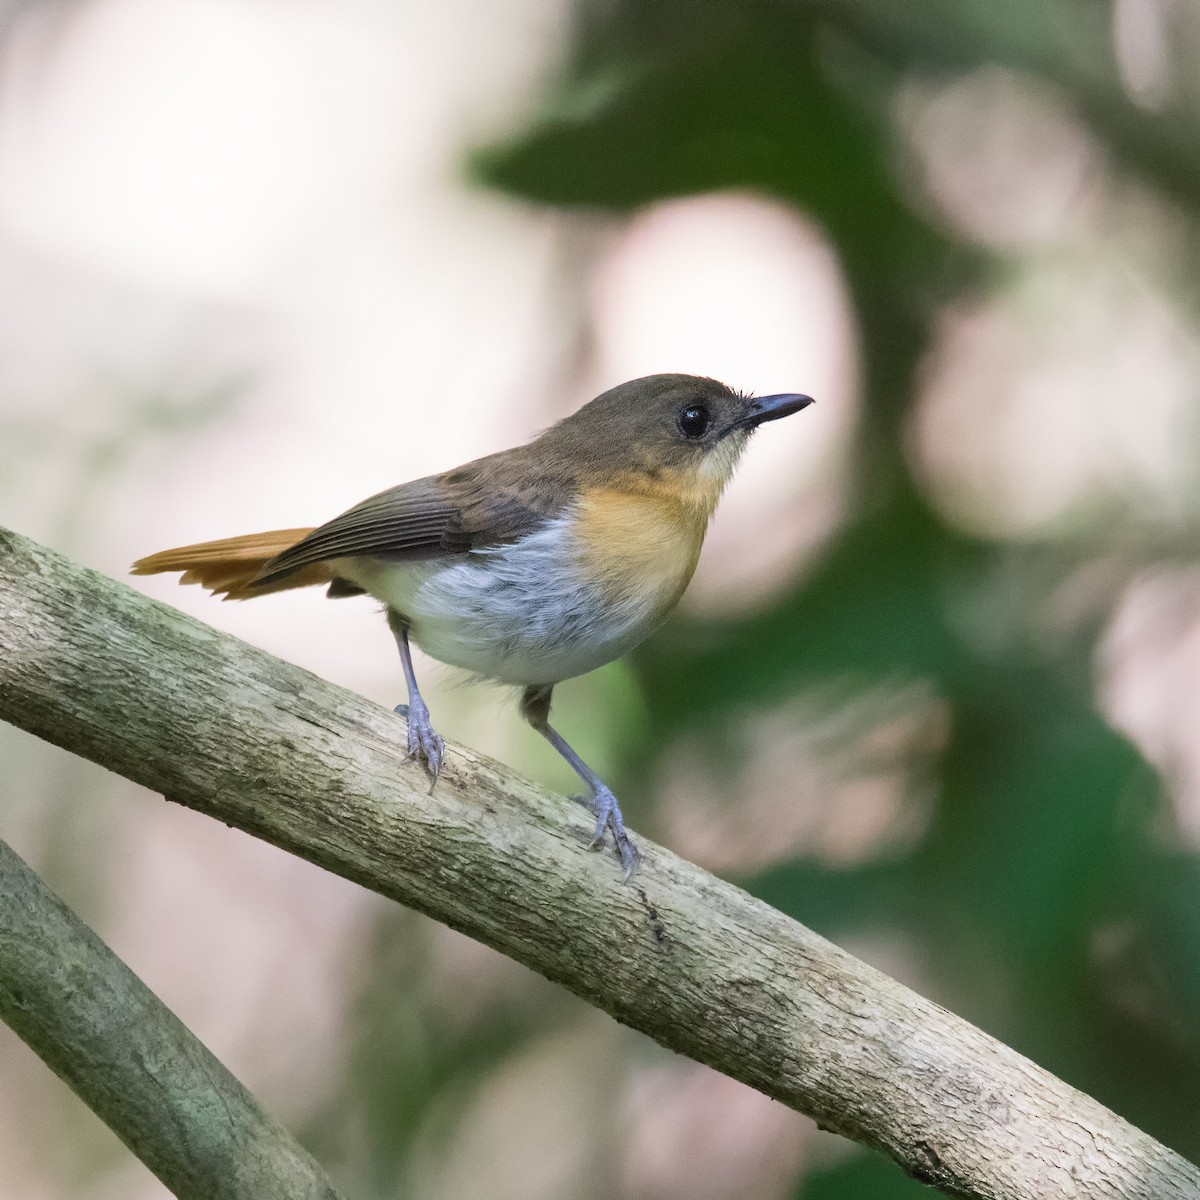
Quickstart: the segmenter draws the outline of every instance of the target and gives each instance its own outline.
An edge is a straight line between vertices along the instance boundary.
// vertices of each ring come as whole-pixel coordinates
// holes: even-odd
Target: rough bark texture
[[[738,1078],[832,1129],[892,1155],[908,1172],[954,1196],[1007,1200],[1084,1197],[1090,1200],[1200,1198],[1200,1170],[1028,1060],[742,892],[642,839],[643,868],[630,886],[610,856],[586,853],[591,823],[582,808],[550,795],[463,748],[453,747],[436,789],[406,757],[404,723],[391,713],[10,533],[0,532],[0,716],[178,801],[228,822],[451,925],[526,964],[670,1048]]]
[[[6,844],[0,841],[0,1015],[111,1128],[176,1196],[198,1200],[337,1200],[338,1194],[316,1163],[98,937],[71,912]]]

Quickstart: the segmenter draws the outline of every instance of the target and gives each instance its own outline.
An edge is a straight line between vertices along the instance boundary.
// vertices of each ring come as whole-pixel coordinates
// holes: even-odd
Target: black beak
[[[734,428],[754,428],[763,423],[789,416],[814,403],[813,397],[801,394],[786,393],[748,399],[746,415],[735,423]]]

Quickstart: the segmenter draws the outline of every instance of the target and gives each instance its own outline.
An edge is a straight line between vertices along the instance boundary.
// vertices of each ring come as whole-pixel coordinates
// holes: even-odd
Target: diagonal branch
[[[465,749],[454,747],[433,794],[421,770],[406,761],[404,727],[391,713],[10,533],[0,532],[0,717],[220,820],[226,821],[465,932],[549,977],[660,1043],[738,1078],[831,1128],[892,1155],[908,1172],[954,1196],[1002,1200],[1084,1195],[1094,1200],[1197,1200],[1200,1171],[1104,1108],[980,1031],[864,964],[761,902],[642,839],[643,869],[628,887],[610,859],[583,851],[591,831],[584,813]]]
[[[106,945],[52,892],[6,843],[0,841],[0,1016],[91,1107],[174,1194],[186,1200],[338,1200],[338,1194],[316,1163]]]

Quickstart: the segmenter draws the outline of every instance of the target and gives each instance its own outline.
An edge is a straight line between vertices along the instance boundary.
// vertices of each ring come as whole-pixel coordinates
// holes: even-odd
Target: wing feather
[[[254,584],[261,587],[310,565],[340,558],[371,557],[403,562],[455,556],[472,550],[514,541],[537,529],[547,518],[486,473],[461,468],[454,472],[452,486],[444,476],[432,476],[386,490],[366,499],[311,533],[267,562]]]

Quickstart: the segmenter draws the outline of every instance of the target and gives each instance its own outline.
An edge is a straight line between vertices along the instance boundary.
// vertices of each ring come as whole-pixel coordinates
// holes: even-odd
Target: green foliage
[[[816,1172],[803,1183],[795,1200],[928,1200],[937,1194],[925,1185],[903,1175],[899,1168],[880,1156],[857,1156],[849,1161],[831,1169]]]

